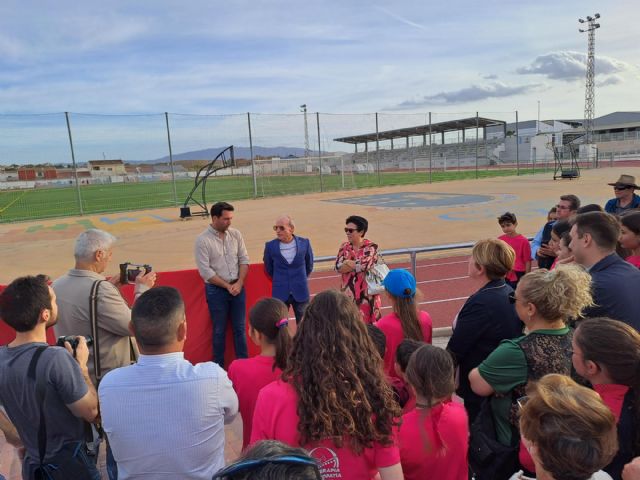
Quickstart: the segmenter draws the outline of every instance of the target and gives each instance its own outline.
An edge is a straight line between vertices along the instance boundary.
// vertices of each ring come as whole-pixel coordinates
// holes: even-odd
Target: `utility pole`
[[[303,103],[300,107],[300,108],[304,115],[304,121],[305,143],[305,158],[309,158],[310,154],[309,135],[308,128],[307,109],[307,105]]]
[[[588,33],[588,49],[586,75],[585,97],[584,118],[584,124],[586,144],[588,145],[592,143],[593,131],[593,123],[595,107],[595,92],[594,88],[595,84],[594,79],[595,72],[594,65],[595,39],[595,30],[600,28],[600,24],[595,21],[601,17],[597,12],[594,16],[587,16],[586,19],[578,18],[579,23],[586,24],[586,28],[580,28],[579,33]]]

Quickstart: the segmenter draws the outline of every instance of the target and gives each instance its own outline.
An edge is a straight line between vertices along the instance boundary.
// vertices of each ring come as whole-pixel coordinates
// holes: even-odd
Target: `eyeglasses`
[[[274,231],[285,231],[286,227],[284,226],[274,225],[273,228]]]
[[[560,209],[562,210],[566,209],[569,210],[570,208],[569,206],[565,206],[558,204],[557,206],[556,204],[556,209]]]
[[[345,233],[352,233],[358,231],[358,230],[354,228],[350,228],[346,227],[344,229]]]
[[[515,292],[512,292],[508,294],[508,298],[510,303],[513,304],[515,304],[517,300],[516,295],[515,297]]]
[[[256,459],[252,459],[242,460],[227,467],[219,471],[213,476],[212,480],[224,480],[240,472],[253,470],[268,464],[283,464],[308,466],[313,468],[317,480],[322,480],[317,461],[312,458],[298,455],[280,455]]]
[[[612,188],[617,191],[622,191],[634,188],[632,186],[624,185],[617,185]]]

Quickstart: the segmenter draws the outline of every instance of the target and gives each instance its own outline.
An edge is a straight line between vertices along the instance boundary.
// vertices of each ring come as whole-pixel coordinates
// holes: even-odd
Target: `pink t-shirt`
[[[629,387],[625,385],[615,384],[600,384],[596,385],[593,385],[593,389],[600,395],[604,403],[614,415],[617,424],[619,422],[625,395],[627,394]]]
[[[343,447],[339,448],[330,440],[326,440],[310,445],[302,445],[315,458],[320,461],[320,468],[323,478],[330,479],[361,480],[370,480],[376,477],[379,468],[389,467],[400,463],[400,457],[396,439],[394,437],[394,444],[389,446],[375,444],[370,448],[366,449],[359,455],[354,454],[348,447],[348,439],[344,440]],[[298,397],[293,387],[282,380],[278,380],[263,388],[259,393],[254,413],[251,437],[251,443],[266,439],[274,439],[293,446],[300,446],[298,430],[297,430],[299,419],[297,412]]]
[[[279,368],[273,369],[274,357],[259,355],[251,358],[234,360],[230,365],[228,371],[228,375],[233,384],[234,389],[239,399],[239,410],[241,414],[243,423],[243,450],[249,443],[254,409],[260,389],[279,378],[282,372]]]
[[[405,480],[422,480],[426,479],[449,480],[466,480],[468,476],[468,468],[467,457],[469,432],[467,414],[464,406],[457,402],[449,401],[432,408],[426,415],[423,409],[417,408],[403,416],[403,422],[400,427],[399,436],[401,462]]]
[[[630,256],[627,256],[625,260],[635,266],[639,268],[640,268],[640,256],[638,255],[634,255]]]
[[[506,276],[507,280],[515,281],[517,278],[514,272],[526,272],[526,263],[531,261],[531,250],[529,242],[523,235],[519,234],[513,237],[506,235],[501,235],[498,239],[502,240],[511,246],[515,252],[515,261],[513,269]]]
[[[382,330],[386,337],[386,350],[384,358],[384,369],[386,374],[391,377],[399,378],[394,366],[396,351],[398,347],[405,337],[402,330],[400,319],[394,312],[380,319],[375,325]],[[418,311],[418,317],[425,343],[432,343],[432,320],[428,313],[424,311]]]

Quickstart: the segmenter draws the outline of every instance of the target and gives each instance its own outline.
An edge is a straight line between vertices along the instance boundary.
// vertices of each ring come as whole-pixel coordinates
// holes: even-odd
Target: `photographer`
[[[131,319],[131,310],[118,289],[120,282],[120,275],[114,275],[107,281],[103,274],[107,269],[112,256],[113,245],[116,239],[110,233],[97,229],[89,229],[79,235],[74,245],[75,267],[54,282],[52,286],[58,298],[60,320],[55,329],[57,335],[93,335],[91,321],[91,292],[95,282],[100,282],[97,286],[96,320],[97,330],[94,348],[89,352],[89,372],[94,385],[110,370],[130,364],[137,354],[128,329],[128,325]],[[156,278],[155,272],[151,271],[147,273],[141,272],[135,279],[135,298],[153,286]],[[99,363],[94,362],[93,349],[99,352]]]
[[[99,473],[94,463],[87,457],[84,441],[84,421],[93,422],[98,412],[97,394],[88,373],[87,364],[89,353],[84,337],[79,337],[74,360],[72,346],[66,342],[65,348],[49,347],[46,342],[46,328],[55,324],[58,312],[55,293],[48,285],[45,276],[17,278],[0,295],[0,317],[17,332],[15,340],[7,346],[0,348],[0,400],[16,430],[25,449],[23,479],[47,478],[100,479]],[[38,436],[42,432],[47,434],[43,437]]]

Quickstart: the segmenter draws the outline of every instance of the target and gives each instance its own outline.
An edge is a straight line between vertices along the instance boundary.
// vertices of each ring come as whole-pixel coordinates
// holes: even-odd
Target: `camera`
[[[120,284],[130,284],[135,282],[135,278],[142,272],[146,274],[152,271],[151,265],[146,264],[142,265],[126,262],[119,265],[120,269]]]
[[[79,343],[79,336],[67,335],[69,336],[59,336],[57,339],[56,346],[64,347],[65,342],[68,342],[71,346],[73,350],[73,354],[75,358],[77,347]],[[90,347],[93,343],[93,338],[90,336],[84,336],[88,347]]]

